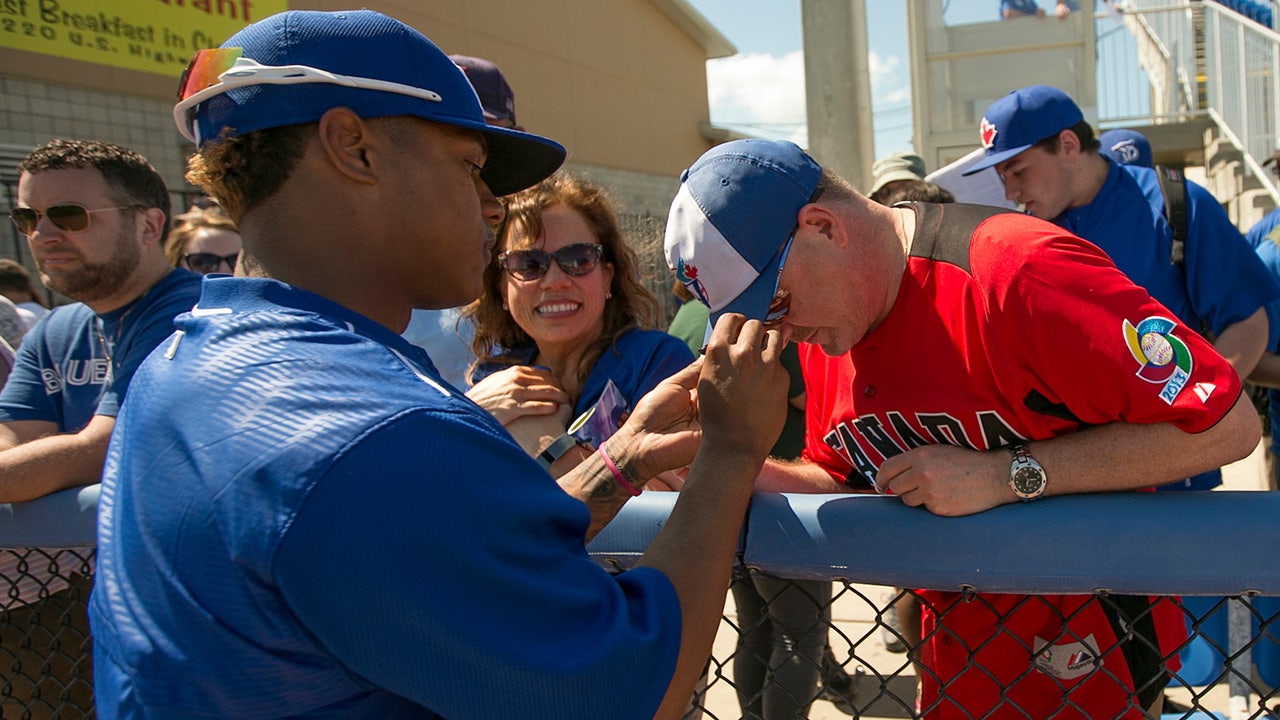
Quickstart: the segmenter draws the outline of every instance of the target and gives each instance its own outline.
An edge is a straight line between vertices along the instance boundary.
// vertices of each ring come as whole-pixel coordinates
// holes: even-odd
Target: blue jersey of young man
[[[426,355],[391,330],[320,297],[269,279],[207,278],[197,310],[177,319],[181,338],[143,364],[121,413],[103,474],[97,584],[91,605],[98,717],[485,718],[499,714],[529,718],[648,717],[654,713],[673,672],[682,625],[675,591],[663,574],[643,567],[612,578],[590,560],[583,545],[589,514],[518,447],[494,419],[441,379]]]
[[[82,303],[59,307],[47,314],[25,337],[15,357],[15,365],[0,395],[0,422],[23,421],[42,421],[55,423],[61,433],[74,433],[84,428],[94,415],[115,416],[137,368],[152,350],[173,333],[173,317],[192,308],[199,296],[200,276],[178,269],[171,271],[134,302],[99,316]]]
[[[1275,232],[1275,228],[1280,224],[1280,208],[1270,212],[1247,232],[1245,236],[1255,247],[1255,251],[1264,264],[1275,277],[1280,278],[1280,232]],[[1274,454],[1280,454],[1280,389],[1271,388],[1267,390],[1269,398],[1268,411],[1271,426],[1270,441],[1270,451]],[[1280,353],[1280,301],[1274,301],[1267,306],[1269,333],[1267,351],[1273,353]]]
[[[1191,181],[1186,182],[1186,234],[1183,264],[1171,262],[1172,229],[1164,216],[1164,200],[1155,170],[1143,167],[1117,164],[1108,160],[1108,175],[1103,185],[1089,204],[1067,210],[1052,221],[1103,249],[1122,272],[1176,314],[1184,324],[1215,336],[1229,326],[1252,316],[1257,310],[1280,297],[1280,286],[1208,191]],[[1207,489],[1222,483],[1217,470],[1187,480],[1186,488]]]

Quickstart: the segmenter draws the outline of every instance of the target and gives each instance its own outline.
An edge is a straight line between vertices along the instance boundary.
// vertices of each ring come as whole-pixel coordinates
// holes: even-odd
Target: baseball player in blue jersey
[[[256,278],[206,278],[198,307],[180,318],[177,337],[139,369],[108,456],[100,512],[99,574],[91,608],[99,718],[520,718],[678,717],[687,706],[718,624],[737,536],[755,476],[782,424],[786,376],[778,361],[783,338],[758,322],[731,315],[715,327],[706,356],[662,383],[640,401],[626,424],[558,484],[491,417],[440,378],[428,355],[400,337],[413,307],[454,307],[478,295],[503,210],[495,197],[535,184],[562,164],[564,149],[543,138],[487,124],[463,73],[424,35],[384,15],[363,10],[329,13],[293,10],[259,21],[193,59],[174,112],[179,128],[199,146],[188,176],[218,200],[239,226]],[[612,578],[589,559],[583,541],[650,477],[691,462],[687,483],[667,524],[636,568]]]
[[[1165,216],[1165,200],[1154,168],[1117,164],[1099,153],[1100,144],[1076,103],[1060,89],[1038,84],[1013,91],[989,106],[980,124],[980,137],[987,156],[964,171],[965,176],[993,167],[1005,184],[1007,198],[1022,205],[1027,213],[1051,221],[1102,248],[1125,274],[1177,315],[1187,325],[1203,332],[1243,379],[1250,376],[1267,346],[1268,326],[1265,305],[1280,297],[1280,287],[1213,197],[1203,187],[1185,181],[1184,251],[1174,253],[1174,229]],[[1217,470],[1166,487],[1206,490],[1222,483]]]

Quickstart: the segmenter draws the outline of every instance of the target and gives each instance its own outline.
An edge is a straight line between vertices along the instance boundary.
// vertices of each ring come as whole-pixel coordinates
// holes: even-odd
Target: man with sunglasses
[[[862,196],[791,143],[743,139],[713,148],[685,172],[669,218],[665,243],[669,265],[682,269],[694,295],[707,301],[714,319],[728,312],[774,321],[789,340],[800,342],[808,398],[805,458],[796,464],[768,462],[756,486],[769,491],[830,492],[873,488],[940,515],[958,516],[1056,494],[1139,489],[1237,460],[1252,451],[1261,436],[1256,416],[1231,365],[1208,343],[1122,274],[1100,249],[1043,220],[979,205],[907,203],[885,208]],[[1113,596],[1106,609],[1092,597],[980,595],[923,591],[922,712],[927,719],[996,716],[1140,718],[1156,704],[1168,679],[1160,656],[1173,658],[1184,633],[1180,611],[1171,603]],[[1154,661],[1128,663],[1126,655],[1157,646]],[[1118,645],[1113,627],[1132,627],[1136,637]]]
[[[26,239],[44,285],[80,302],[52,309],[25,337],[0,396],[0,502],[24,502],[62,489],[98,482],[118,411],[137,367],[150,352],[173,332],[173,316],[190,309],[198,298],[199,278],[188,271],[171,269],[163,252],[170,198],[162,178],[143,157],[126,148],[104,142],[56,139],[36,149],[21,162],[17,202],[9,217]],[[92,708],[91,669],[86,659],[78,669],[62,666],[56,646],[75,647],[89,633],[85,608],[91,580],[76,573],[68,581],[62,577],[47,577],[47,595],[39,598],[33,591],[13,602],[2,646],[26,668],[50,662],[53,670],[33,686],[15,685],[19,695],[29,691],[32,707],[57,697],[65,685],[68,703],[58,713],[69,718],[76,708]],[[44,630],[50,617],[68,617],[69,628],[52,638]],[[17,557],[0,560],[0,574],[8,574]]]
[[[56,309],[31,331],[18,353],[14,370],[0,397],[0,502],[26,501],[61,489],[97,482],[115,418],[133,374],[146,355],[173,332],[173,316],[190,309],[198,298],[199,278],[183,270],[171,270],[162,248],[168,229],[169,195],[163,180],[145,158],[124,147],[96,141],[56,139],[34,150],[20,165],[17,206],[8,214],[25,238],[45,286],[80,302]]]
[[[289,11],[249,25],[216,50],[196,53],[174,113],[182,132],[200,146],[187,173],[236,220],[254,277],[205,277],[198,307],[180,319],[176,340],[143,363],[104,470],[98,571],[92,609],[99,718],[187,717],[521,718],[676,717],[686,708],[716,632],[738,532],[755,476],[781,423],[785,375],[777,362],[781,338],[758,323],[731,317],[717,326],[706,355],[644,397],[622,429],[567,475],[568,494],[490,416],[441,379],[428,356],[400,337],[413,307],[451,307],[478,296],[503,210],[494,195],[516,192],[551,174],[563,162],[564,148],[544,138],[488,124],[463,72],[422,34],[378,12]],[[588,557],[583,543],[647,478],[693,462],[673,515],[637,568],[612,578]],[[779,412],[752,410],[761,395]]]

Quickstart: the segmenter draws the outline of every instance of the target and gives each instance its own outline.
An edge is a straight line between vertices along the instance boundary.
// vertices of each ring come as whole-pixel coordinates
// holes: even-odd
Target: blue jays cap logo
[[[1135,326],[1124,320],[1123,331],[1125,341],[1131,353],[1140,366],[1136,374],[1146,382],[1163,385],[1159,395],[1166,403],[1171,405],[1188,381],[1193,367],[1192,357],[1189,349],[1184,342],[1171,333],[1177,324],[1167,318],[1152,316],[1141,321]]]
[[[698,270],[696,266],[687,264],[683,258],[678,258],[675,273],[678,280],[704,305],[708,307],[712,305],[705,287],[698,278]]]
[[[1124,163],[1129,164],[1135,163],[1139,158],[1139,151],[1134,141],[1130,139],[1126,139],[1114,144],[1110,149],[1121,157]]]
[[[985,149],[989,150],[994,146],[995,138],[998,132],[997,127],[993,124],[984,116],[980,125],[980,139],[982,144]]]

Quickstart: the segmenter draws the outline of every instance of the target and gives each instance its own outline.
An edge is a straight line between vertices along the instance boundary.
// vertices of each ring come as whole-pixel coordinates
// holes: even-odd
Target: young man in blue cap
[[[1185,235],[1180,259],[1174,251],[1174,229],[1165,216],[1165,198],[1155,169],[1114,163],[1099,153],[1100,144],[1076,103],[1058,88],[1039,85],[1015,90],[989,106],[980,124],[980,139],[987,152],[985,158],[964,171],[968,175],[993,167],[1004,183],[1007,198],[1022,205],[1028,214],[1050,221],[1101,247],[1122,271],[1173,312],[1180,321],[1204,333],[1244,379],[1252,373],[1266,346],[1269,331],[1265,305],[1280,296],[1280,286],[1258,259],[1214,198],[1205,189],[1190,181],[1185,182],[1185,219],[1180,223]],[[1172,485],[1182,489],[1209,489],[1222,483],[1217,469]]]
[[[1252,451],[1260,435],[1256,417],[1234,370],[1208,343],[1122,274],[1098,248],[1050,224],[1021,214],[973,205],[875,205],[790,143],[743,139],[713,148],[685,172],[669,217],[665,242],[668,262],[716,318],[729,312],[765,320],[799,343],[808,391],[806,446],[800,463],[768,462],[756,485],[764,491],[827,492],[871,487],[938,514],[954,517],[1049,495],[1139,489],[1236,460]],[[1100,601],[1093,597],[980,595],[925,591],[920,707],[927,718],[1024,717],[1137,719],[1158,703],[1185,632],[1177,606],[1140,597]],[[1125,658],[1131,649],[1160,649],[1144,662]],[[1118,640],[1114,627],[1131,627],[1137,637]]]
[[[261,20],[193,59],[174,113],[181,131],[200,145],[188,172],[238,223],[256,278],[206,278],[199,303],[166,346],[142,366],[123,410],[103,481],[98,573],[92,608],[99,718],[493,718],[677,717],[686,707],[711,647],[752,482],[780,426],[787,378],[777,362],[782,338],[755,321],[730,318],[716,326],[706,358],[664,382],[639,403],[625,427],[563,479],[566,492],[487,414],[442,380],[427,355],[399,337],[413,307],[449,307],[478,296],[502,209],[495,196],[530,186],[559,167],[565,151],[551,140],[489,125],[463,73],[424,35],[384,15],[366,10],[329,13],[292,11]],[[636,568],[613,578],[591,561],[583,543],[639,490],[636,480],[691,463],[687,484],[667,524]]]

